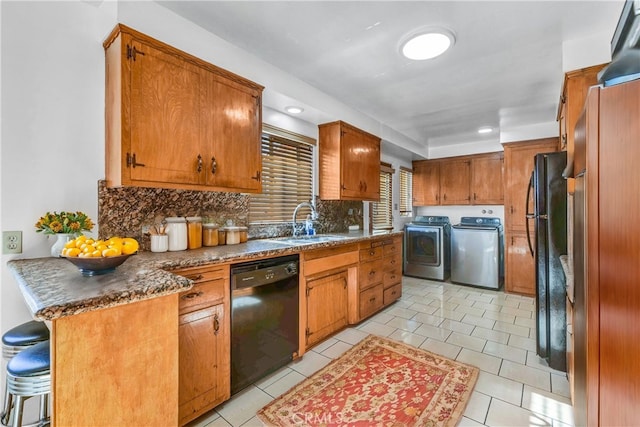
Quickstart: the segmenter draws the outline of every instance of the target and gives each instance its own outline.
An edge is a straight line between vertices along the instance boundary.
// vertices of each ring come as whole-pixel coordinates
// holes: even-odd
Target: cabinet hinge
[[[311,288],[307,287],[306,290],[306,296],[309,296],[310,294]]]
[[[136,49],[135,46],[131,46],[127,44],[126,49],[126,58],[129,59],[133,59],[133,61],[136,61],[137,54],[143,55],[144,57],[145,53]]]
[[[307,337],[311,334],[309,329],[308,326],[305,330],[305,334]]]
[[[252,95],[254,98],[256,102],[256,106],[260,107],[261,103],[260,105],[260,97],[256,95]]]

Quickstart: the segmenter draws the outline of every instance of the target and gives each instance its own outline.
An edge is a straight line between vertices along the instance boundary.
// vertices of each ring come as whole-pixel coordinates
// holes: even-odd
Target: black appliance
[[[611,53],[612,61],[598,75],[598,81],[605,86],[615,85],[640,78],[640,0],[626,0],[624,5],[611,42]]]
[[[231,393],[234,394],[256,381],[290,362],[298,351],[299,338],[299,308],[298,255],[294,255],[232,265],[231,270]]]
[[[527,193],[527,209],[531,206],[530,202],[533,197],[533,212],[527,212],[527,235],[532,256],[535,256],[536,296],[536,340],[537,354],[548,362],[551,368],[566,372],[566,299],[565,278],[559,256],[567,253],[567,185],[562,173],[566,166],[567,160],[566,152],[540,153],[534,157],[534,168]],[[535,240],[532,246],[529,220],[534,222]]]
[[[450,277],[450,241],[451,225],[448,216],[417,216],[413,222],[405,225],[404,232],[404,248],[403,275],[443,281]]]

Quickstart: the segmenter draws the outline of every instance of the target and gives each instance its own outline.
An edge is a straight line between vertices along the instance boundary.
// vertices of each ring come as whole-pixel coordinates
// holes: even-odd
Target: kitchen
[[[82,2],[52,6],[2,5],[3,33],[3,82],[17,82],[3,85],[3,178],[3,229],[24,229],[24,249],[22,257],[29,258],[47,255],[50,242],[31,231],[34,221],[45,211],[70,207],[87,211],[92,218],[97,218],[96,195],[97,182],[104,178],[104,78],[104,59],[101,44],[116,22],[124,21],[169,43],[189,47],[213,63],[270,86],[285,84],[303,90],[303,82],[286,78],[254,57],[236,51],[201,28],[179,18],[158,5],[122,4]],[[6,267],[6,255],[2,267],[2,330],[28,319],[29,315],[18,289]],[[302,134],[315,135],[315,127],[265,108],[263,120]],[[344,111],[339,118],[377,128],[376,124],[331,99],[319,97],[324,110]],[[427,210],[428,214],[450,216],[455,223],[458,216],[477,215],[479,208],[463,207],[452,209],[440,207]],[[430,158],[472,153],[472,143],[447,149],[443,148],[425,154]],[[545,132],[532,132],[539,129],[521,129],[507,140],[514,141],[550,136]],[[411,166],[411,159],[388,153],[383,151],[382,160],[398,165]],[[39,37],[21,37],[22,44],[7,46],[11,39],[7,34],[35,34]],[[193,40],[207,40],[207,46],[217,46],[217,52],[212,53]],[[609,58],[598,58],[568,69],[604,62]],[[557,133],[557,122],[551,119],[544,129]],[[487,152],[500,150],[500,143],[482,149]],[[30,75],[28,88],[23,84],[20,75]],[[43,189],[43,175],[50,183],[51,189]],[[37,194],[37,198],[25,199],[23,194]],[[8,105],[21,105],[14,114]],[[606,48],[610,37],[609,31],[603,41]],[[386,140],[396,141],[395,135],[384,136]],[[10,63],[21,63],[20,67],[9,67]],[[72,184],[74,192],[64,190]],[[51,135],[60,135],[50,142]],[[498,217],[505,215],[497,209]],[[28,168],[23,165],[28,158]]]

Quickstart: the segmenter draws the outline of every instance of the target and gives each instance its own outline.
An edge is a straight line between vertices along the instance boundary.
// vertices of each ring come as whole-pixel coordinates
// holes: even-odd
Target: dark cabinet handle
[[[255,180],[259,182],[260,182],[261,178],[261,171],[257,171],[255,176],[252,176],[251,179]]]
[[[205,293],[201,291],[197,292],[192,292],[182,296],[181,297],[182,300],[190,300],[201,296]]]
[[[134,168],[138,166],[141,167],[145,167],[145,164],[139,163],[137,163],[136,159],[136,155],[134,152],[132,155],[129,153],[127,153],[126,157],[127,157],[126,161],[127,165],[127,167],[132,167]]]
[[[187,276],[187,278],[194,281],[198,281],[204,278],[205,277],[201,274],[199,274],[196,276],[191,277]]]
[[[369,273],[369,276],[372,276],[376,274],[376,271],[375,270],[371,270]]]
[[[197,157],[197,172],[199,173],[201,172],[203,167],[203,162],[202,157],[203,156],[199,155]]]
[[[217,167],[217,162],[214,156],[212,156],[211,159],[211,173],[214,174],[216,173]]]
[[[220,329],[220,324],[218,314],[215,314],[214,317],[214,334],[217,335]]]
[[[373,250],[371,251],[370,252],[370,256],[374,256],[375,255],[375,251]]]
[[[369,302],[375,302],[376,298],[377,297],[374,297],[370,298]]]

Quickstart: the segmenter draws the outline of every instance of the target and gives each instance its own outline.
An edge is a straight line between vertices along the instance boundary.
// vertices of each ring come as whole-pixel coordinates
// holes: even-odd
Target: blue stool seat
[[[7,366],[7,373],[16,377],[28,377],[36,375],[40,375],[48,373],[50,369],[50,345],[49,341],[44,341],[27,348],[23,350],[10,360]]]
[[[49,330],[43,322],[35,321],[30,321],[15,327],[4,333],[2,337],[3,353],[3,357],[8,360],[14,356],[20,351],[27,347],[49,339]]]

